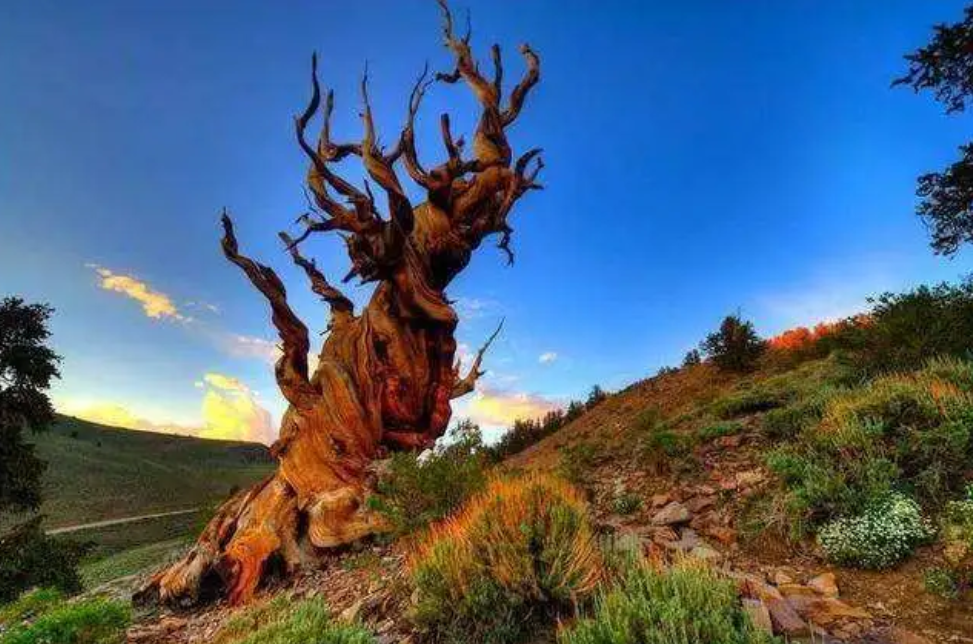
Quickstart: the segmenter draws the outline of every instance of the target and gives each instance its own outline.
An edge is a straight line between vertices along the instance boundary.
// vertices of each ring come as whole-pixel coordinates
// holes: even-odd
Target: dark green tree
[[[962,21],[951,24],[940,23],[934,26],[932,38],[928,44],[905,57],[909,65],[907,73],[893,82],[894,86],[903,85],[911,87],[916,92],[929,90],[936,99],[944,105],[948,115],[965,111],[968,101],[973,94],[973,4],[966,7]],[[921,199],[916,211],[930,230],[932,247],[937,254],[953,255],[961,244],[973,241],[973,143],[959,146],[960,158],[942,171],[927,173],[918,178],[917,195]]]
[[[753,369],[764,350],[766,344],[757,334],[751,322],[742,320],[739,315],[730,315],[725,317],[717,331],[708,335],[700,345],[701,352],[722,370],[736,372],[745,372]]]
[[[686,353],[683,360],[682,366],[687,367],[694,366],[700,364],[702,360],[701,355],[698,349],[692,349]]]
[[[47,325],[53,309],[45,304],[27,304],[20,298],[8,297],[0,301],[0,514],[25,512],[38,509],[41,499],[41,478],[45,465],[36,455],[31,444],[25,442],[23,433],[44,431],[56,417],[47,392],[53,379],[59,377],[59,357],[47,344],[51,334]],[[76,570],[77,564],[84,551],[83,546],[49,537],[41,528],[41,516],[34,516],[0,535],[0,603],[14,599],[22,591],[35,586],[56,586],[67,592],[80,591],[80,582]]]
[[[9,297],[0,302],[0,512],[36,510],[40,502],[40,479],[45,465],[35,456],[32,446],[24,442],[24,431],[43,431],[54,420],[54,411],[46,392],[54,378],[59,377],[58,364],[60,359],[46,344],[50,335],[47,324],[53,310],[45,304],[26,304],[21,298]]]

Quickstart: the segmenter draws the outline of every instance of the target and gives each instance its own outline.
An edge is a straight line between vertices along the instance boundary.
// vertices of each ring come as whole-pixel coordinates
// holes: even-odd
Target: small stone
[[[791,583],[777,584],[778,591],[785,597],[799,596],[814,597],[818,594],[813,589],[799,584]]]
[[[737,539],[737,532],[730,528],[719,526],[714,526],[707,529],[706,534],[712,537],[721,543],[722,545],[727,546],[734,544]]]
[[[671,499],[668,494],[657,494],[652,496],[651,500],[651,504],[652,508],[659,508],[667,504]]]
[[[732,435],[718,438],[717,444],[721,447],[725,449],[733,449],[739,447],[742,441],[742,435]]]
[[[686,501],[686,506],[692,513],[699,513],[715,505],[716,500],[714,496],[696,496]]]
[[[717,561],[722,559],[722,554],[711,547],[704,544],[695,547],[690,550],[689,555],[694,558],[705,561]]]
[[[765,478],[764,474],[758,470],[751,470],[747,471],[736,473],[736,482],[738,486],[752,486],[762,482]]]
[[[759,600],[746,598],[742,600],[742,607],[749,617],[754,626],[759,630],[769,634],[773,634],[773,626],[769,611],[765,605]]]
[[[675,500],[669,503],[653,516],[652,521],[653,525],[673,525],[688,522],[692,516],[688,508]]]
[[[351,605],[343,610],[339,615],[339,617],[342,621],[351,622],[357,622],[361,615],[364,599],[360,599]]]
[[[831,572],[827,572],[819,575],[809,580],[807,585],[818,593],[827,597],[837,597],[839,593],[835,575]]]
[[[774,584],[778,586],[790,584],[793,584],[795,580],[789,575],[786,572],[778,570],[773,575],[772,580]]]

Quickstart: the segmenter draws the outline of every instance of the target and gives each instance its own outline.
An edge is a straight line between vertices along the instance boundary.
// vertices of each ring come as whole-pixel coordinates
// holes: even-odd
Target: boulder
[[[837,597],[839,593],[835,575],[830,572],[826,572],[815,577],[808,581],[807,585],[818,593],[827,597]]]
[[[674,525],[688,522],[692,517],[691,512],[682,504],[676,501],[671,501],[655,514],[652,518],[652,523],[657,526],[668,525]]]

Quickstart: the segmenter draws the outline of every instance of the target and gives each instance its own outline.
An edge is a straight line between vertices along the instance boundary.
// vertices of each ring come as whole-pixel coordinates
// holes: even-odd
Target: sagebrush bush
[[[286,595],[279,595],[269,602],[250,607],[228,620],[214,638],[214,644],[375,644],[376,640],[368,631],[359,625],[342,623],[333,620],[324,601],[319,597],[297,601]]]
[[[631,493],[624,493],[613,498],[612,508],[615,513],[621,515],[629,515],[639,510],[642,506],[642,500],[638,495]]]
[[[574,445],[566,446],[560,450],[560,458],[558,466],[558,474],[572,483],[579,485],[583,485],[587,479],[591,469],[595,466],[598,454],[594,445],[589,443],[579,443]]]
[[[876,500],[860,514],[836,519],[824,525],[818,535],[819,542],[829,560],[842,565],[872,569],[886,568],[909,556],[919,544],[929,539],[933,533],[932,525],[923,516],[919,504],[904,495],[892,493],[884,499]]]
[[[459,424],[451,433],[447,444],[420,458],[410,453],[398,453],[392,457],[387,476],[380,477],[374,496],[369,499],[369,506],[387,518],[395,536],[410,533],[446,516],[458,508],[464,501],[484,487],[487,479],[488,459],[483,447],[479,429],[469,422]]]
[[[789,402],[790,392],[775,391],[764,387],[757,387],[750,389],[731,393],[713,402],[711,408],[712,413],[719,419],[728,420],[752,414],[769,411],[784,406]]]
[[[619,581],[598,594],[590,616],[579,620],[558,633],[558,644],[758,644],[778,641],[754,627],[741,607],[734,583],[722,577],[706,564],[687,559],[666,570],[658,569],[639,559],[629,561]]]
[[[562,480],[532,473],[521,478],[494,480],[456,515],[435,527],[409,558],[409,568],[418,591],[415,621],[434,641],[508,644],[522,640],[538,628],[549,626],[557,616],[569,614],[592,594],[602,575],[602,561],[581,493]]]
[[[967,486],[965,497],[946,504],[941,520],[940,535],[943,546],[943,556],[946,566],[942,571],[943,575],[948,575],[954,586],[954,595],[958,596],[963,592],[973,587],[973,484]]]
[[[121,644],[125,639],[125,631],[131,620],[130,607],[126,603],[98,598],[82,601],[49,605],[36,617],[26,623],[13,625],[7,630],[0,633],[0,644]]]

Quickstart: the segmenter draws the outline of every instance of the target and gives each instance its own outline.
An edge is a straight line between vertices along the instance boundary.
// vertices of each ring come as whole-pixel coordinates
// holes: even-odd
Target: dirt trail
[[[200,511],[200,506],[188,509],[142,515],[136,516],[105,520],[83,524],[78,524],[50,529],[45,531],[49,535],[55,535],[69,533],[89,529],[105,527],[158,518],[168,517],[194,513]]]

